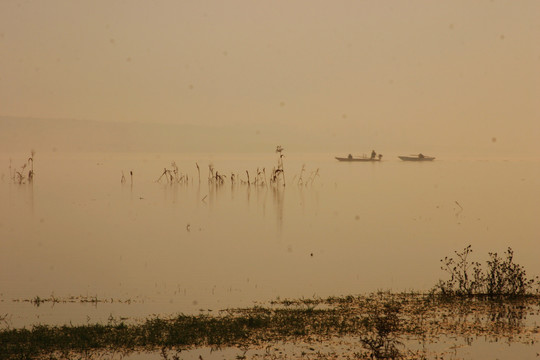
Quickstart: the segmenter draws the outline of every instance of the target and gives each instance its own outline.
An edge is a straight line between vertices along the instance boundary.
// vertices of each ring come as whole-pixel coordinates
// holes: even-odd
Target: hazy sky
[[[31,117],[88,119],[92,120],[210,124],[276,123],[321,133],[351,132],[440,138],[444,135],[456,138],[480,134],[484,140],[498,139],[531,144],[540,142],[540,1],[483,1],[459,0],[287,1],[221,0],[209,1],[145,1],[1,0],[0,5],[0,115]]]

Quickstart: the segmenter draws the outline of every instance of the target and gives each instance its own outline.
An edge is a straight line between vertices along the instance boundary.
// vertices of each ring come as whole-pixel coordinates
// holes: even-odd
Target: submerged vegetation
[[[336,342],[348,345],[340,350],[339,357],[374,359],[425,358],[430,345],[448,337],[470,342],[477,338],[490,339],[494,341],[504,338],[530,345],[537,341],[536,335],[540,329],[537,325],[527,324],[526,316],[539,313],[539,296],[529,296],[505,302],[476,298],[446,298],[433,294],[402,293],[398,294],[382,292],[365,296],[330,297],[325,299],[293,300],[274,301],[272,306],[225,310],[214,316],[203,314],[192,316],[180,315],[170,318],[153,317],[138,325],[133,325],[111,318],[107,324],[100,324],[77,326],[53,326],[39,325],[29,329],[5,329],[0,332],[0,358],[11,359],[38,358],[77,358],[94,353],[181,351],[206,347],[216,350],[231,348],[265,354],[285,343],[295,344],[304,350],[323,351],[320,344]]]
[[[45,297],[35,296],[34,298],[18,299],[14,299],[13,302],[30,303],[37,307],[43,304],[49,303],[54,305],[55,304],[78,303],[87,303],[96,305],[102,303],[121,303],[128,304],[142,302],[140,299],[133,299],[129,298],[125,299],[105,298],[100,298],[96,295],[92,296],[80,296],[58,297],[53,294],[49,295],[51,296]]]
[[[368,295],[302,299],[278,299],[265,306],[223,310],[215,314],[179,315],[168,318],[153,316],[140,323],[127,323],[111,316],[106,324],[88,324],[81,326],[58,326],[36,325],[31,328],[13,329],[8,326],[0,331],[0,359],[41,359],[97,358],[109,354],[127,354],[135,352],[151,352],[164,358],[181,359],[183,353],[207,347],[213,350],[237,349],[236,359],[257,358],[273,359],[285,358],[418,359],[434,358],[443,359],[445,350],[435,349],[431,345],[449,340],[454,350],[457,343],[469,345],[477,339],[484,341],[498,341],[503,338],[510,343],[535,344],[539,339],[540,327],[535,320],[540,313],[540,297],[533,287],[523,268],[513,262],[513,252],[508,248],[505,260],[492,253],[486,270],[468,260],[472,247],[467,247],[461,252],[456,252],[457,259],[443,258],[443,270],[450,273],[451,279],[440,283],[429,293],[400,293],[380,292]]]

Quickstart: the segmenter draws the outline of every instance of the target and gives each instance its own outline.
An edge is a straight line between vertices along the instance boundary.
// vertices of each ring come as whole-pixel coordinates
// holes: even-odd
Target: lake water
[[[271,170],[277,163],[277,154],[36,154],[34,167],[36,175],[33,184],[14,185],[9,179],[10,157],[13,167],[20,168],[28,154],[0,154],[0,314],[7,314],[5,321],[9,326],[18,327],[38,323],[55,324],[106,321],[109,316],[139,319],[154,314],[190,313],[251,305],[277,298],[304,297],[356,294],[384,290],[428,290],[445,275],[440,269],[440,259],[471,244],[475,260],[486,261],[489,251],[501,254],[510,246],[514,250],[516,262],[524,266],[530,275],[540,275],[540,222],[540,159],[489,159],[443,156],[430,163],[401,162],[395,155],[386,155],[381,163],[340,163],[333,158],[334,154],[290,154],[285,152],[284,165],[286,186],[246,185],[246,169],[253,181],[257,169],[265,168],[267,181]],[[188,179],[187,183],[173,185],[156,181],[173,160]],[[69,303],[35,305],[23,301],[37,297],[63,299],[77,297]],[[208,184],[208,164],[227,177],[223,185]],[[79,302],[80,297],[101,299],[98,304]],[[237,175],[237,184],[231,184],[230,173]],[[123,170],[127,182],[120,183]],[[200,166],[200,184],[196,164]],[[299,185],[300,174],[305,184]]]

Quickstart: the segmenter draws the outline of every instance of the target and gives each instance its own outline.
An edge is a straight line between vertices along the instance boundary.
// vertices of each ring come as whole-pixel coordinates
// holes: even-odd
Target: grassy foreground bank
[[[522,266],[513,262],[513,250],[509,247],[503,258],[491,252],[485,265],[469,260],[473,249],[469,246],[452,256],[443,258],[441,269],[448,274],[448,280],[442,280],[428,293],[398,293],[382,292],[368,295],[275,301],[265,306],[220,311],[218,315],[201,314],[196,316],[180,315],[168,318],[152,317],[139,324],[130,324],[110,318],[108,324],[93,324],[78,326],[52,326],[42,325],[19,329],[0,329],[0,359],[102,359],[108,354],[128,354],[136,352],[154,352],[169,360],[169,350],[177,351],[172,360],[180,359],[178,351],[207,347],[214,349],[234,348],[243,350],[243,355],[236,355],[236,359],[246,359],[247,350],[264,349],[262,357],[266,359],[291,358],[325,358],[329,357],[363,359],[425,359],[430,358],[445,359],[441,355],[433,352],[429,345],[450,340],[455,343],[471,344],[476,338],[494,342],[504,339],[509,343],[534,344],[540,340],[540,283],[537,277],[529,278]],[[273,353],[277,344],[299,344],[313,344],[307,348],[316,353]],[[321,343],[334,349],[329,353],[320,353]],[[346,346],[333,346],[344,343],[343,339],[347,339]],[[37,297],[36,305],[45,300]]]
[[[170,318],[150,318],[138,325],[133,325],[112,321],[107,324],[98,324],[79,326],[51,326],[41,325],[26,329],[4,329],[0,331],[0,359],[65,359],[92,358],[92,354],[141,352],[145,351],[162,352],[166,355],[167,350],[184,350],[207,346],[217,348],[262,349],[275,342],[316,344],[346,337],[357,340],[352,353],[357,358],[425,358],[422,354],[407,348],[403,343],[415,342],[421,344],[435,343],[442,337],[469,339],[479,337],[531,344],[539,340],[540,327],[526,318],[537,317],[540,311],[540,295],[527,295],[495,298],[477,295],[469,296],[383,292],[371,295],[276,301],[264,307],[225,310],[214,316],[206,315],[189,316],[181,315]]]

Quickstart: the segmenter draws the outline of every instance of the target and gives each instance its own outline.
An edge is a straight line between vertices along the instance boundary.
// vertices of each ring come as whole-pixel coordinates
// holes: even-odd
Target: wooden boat
[[[435,157],[427,156],[426,156],[422,154],[417,154],[419,155],[402,156],[398,156],[401,160],[406,161],[431,161],[435,159]]]
[[[363,157],[357,156],[353,156],[350,154],[346,157],[335,157],[338,161],[349,162],[376,162],[381,161],[382,157],[380,153],[377,157],[373,157],[361,156]]]

